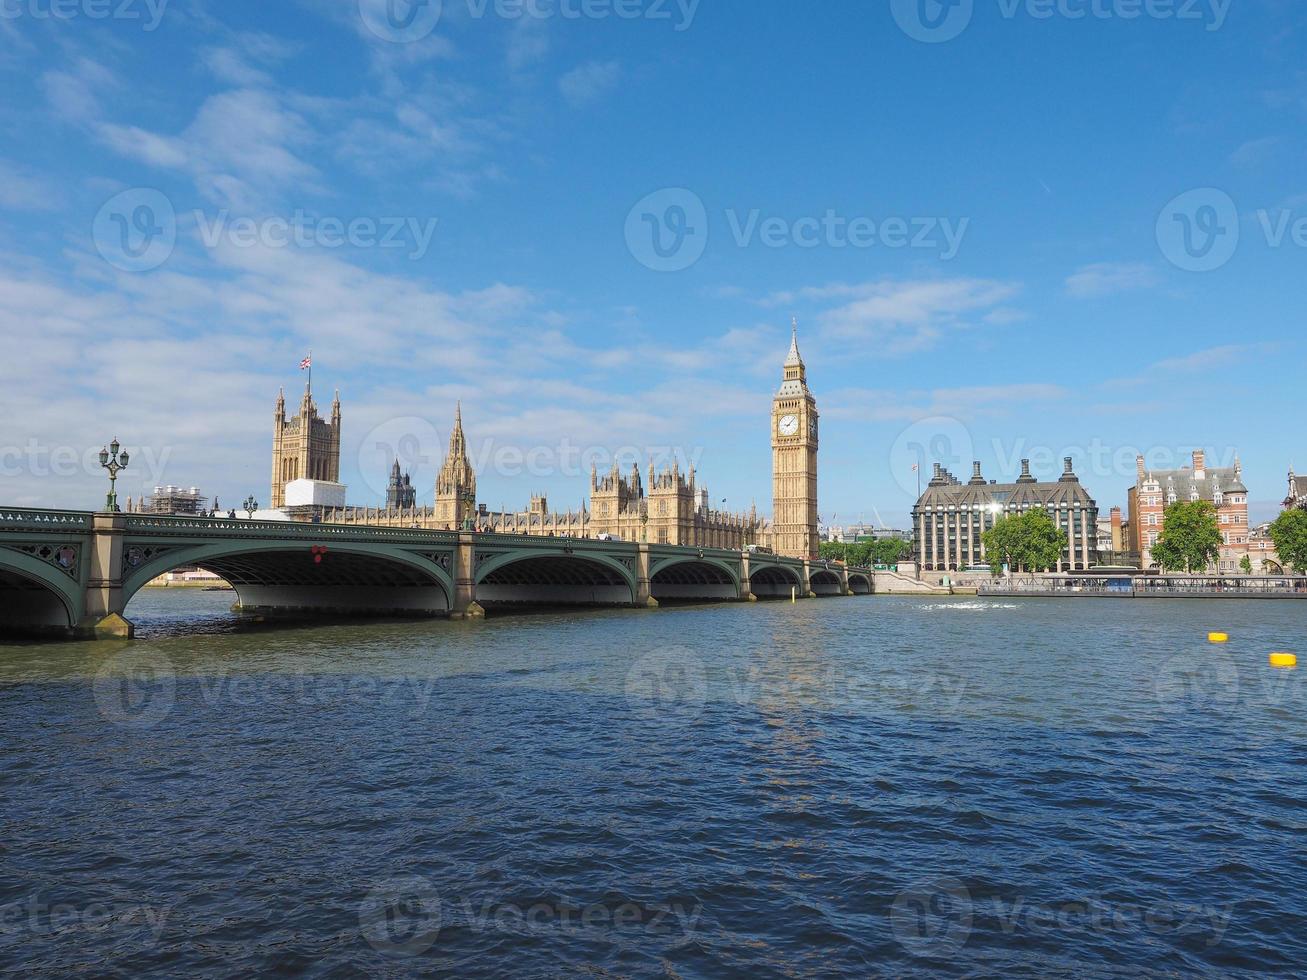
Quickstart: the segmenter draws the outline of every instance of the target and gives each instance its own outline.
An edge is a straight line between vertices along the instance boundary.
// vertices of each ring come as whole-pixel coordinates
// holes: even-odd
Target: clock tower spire
[[[818,558],[817,461],[819,415],[814,398],[807,385],[806,368],[799,351],[796,318],[792,325],[792,342],[783,367],[783,382],[773,401],[772,421],[773,475],[773,529],[775,550],[782,555],[806,558]]]

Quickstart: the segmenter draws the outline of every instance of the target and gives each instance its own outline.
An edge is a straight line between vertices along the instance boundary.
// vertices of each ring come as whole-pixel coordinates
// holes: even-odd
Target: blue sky
[[[730,507],[770,506],[769,409],[794,316],[823,420],[821,516],[903,523],[915,495],[914,456],[1010,477],[1024,455],[1051,476],[1069,454],[1102,507],[1123,503],[1138,451],[1166,467],[1201,445],[1220,463],[1242,457],[1257,519],[1273,516],[1290,462],[1305,470],[1303,328],[1307,259],[1307,14],[1295,0],[1008,0],[796,3],[554,2],[455,0],[412,10],[415,40],[388,38],[387,0],[306,0],[265,5],[151,0],[57,0],[4,0],[0,7],[0,322],[9,356],[0,361],[4,502],[91,507],[104,481],[84,454],[116,435],[137,452],[121,492],[196,483],[228,504],[267,493],[272,407],[279,385],[297,402],[300,358],[312,347],[320,402],[340,388],[346,417],[342,475],[356,504],[381,500],[389,452],[401,452],[427,498],[458,398],[487,504],[519,506],[540,490],[559,508],[580,504],[591,458],[678,453]]]

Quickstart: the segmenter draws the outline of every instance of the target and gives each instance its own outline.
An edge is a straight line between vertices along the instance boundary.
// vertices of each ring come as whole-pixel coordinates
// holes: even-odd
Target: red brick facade
[[[1242,468],[1237,456],[1233,468],[1208,468],[1204,450],[1193,452],[1193,465],[1176,470],[1148,471],[1143,456],[1137,458],[1137,483],[1129,491],[1130,549],[1140,552],[1144,569],[1156,567],[1151,552],[1163,529],[1165,508],[1175,502],[1206,500],[1215,506],[1223,541],[1218,562],[1208,571],[1239,573],[1242,558],[1249,554],[1248,492],[1242,478]]]

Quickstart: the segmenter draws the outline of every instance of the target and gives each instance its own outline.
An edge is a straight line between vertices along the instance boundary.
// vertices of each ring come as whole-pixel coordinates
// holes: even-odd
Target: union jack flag
[[[301,370],[306,370],[311,368],[311,355],[310,357],[306,357],[301,360],[300,367]]]

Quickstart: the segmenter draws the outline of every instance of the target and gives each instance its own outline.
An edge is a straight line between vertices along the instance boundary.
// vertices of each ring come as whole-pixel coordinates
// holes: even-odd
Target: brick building
[[[1241,464],[1236,456],[1234,467],[1207,467],[1205,451],[1195,450],[1192,457],[1192,466],[1173,470],[1147,470],[1143,456],[1137,457],[1137,482],[1128,492],[1130,539],[1131,550],[1140,552],[1142,568],[1146,570],[1157,567],[1151,553],[1165,527],[1165,508],[1176,502],[1207,501],[1215,507],[1222,538],[1219,560],[1211,571],[1239,573],[1242,558],[1249,553],[1248,491],[1243,481]]]

